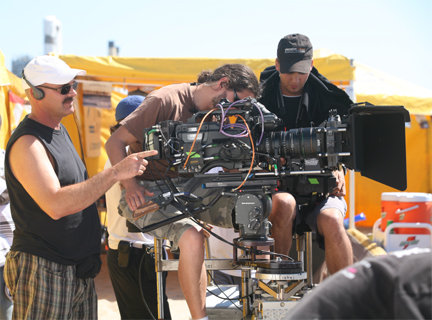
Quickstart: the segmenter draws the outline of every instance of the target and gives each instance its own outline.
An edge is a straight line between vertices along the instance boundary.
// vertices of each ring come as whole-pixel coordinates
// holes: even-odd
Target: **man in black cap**
[[[277,129],[284,130],[319,126],[323,121],[327,120],[331,109],[337,109],[337,114],[342,115],[347,114],[352,102],[346,93],[331,83],[313,67],[313,49],[309,38],[300,34],[290,34],[281,39],[278,46],[277,55],[274,66],[266,68],[261,74],[260,81],[263,88],[263,95],[259,101],[269,110],[283,120],[283,125]],[[277,242],[275,249],[278,253],[288,254],[292,241],[292,231],[305,223],[317,234],[317,242],[324,250],[324,239],[326,251],[326,263],[331,274],[353,263],[351,243],[342,224],[346,212],[345,189],[344,172],[334,171],[338,184],[333,193],[323,198],[315,205],[316,201],[309,203],[308,207],[314,206],[314,208],[305,213],[300,211],[294,195],[284,192],[280,192],[273,195],[273,209],[269,219],[273,223],[272,234],[275,238],[286,240]]]

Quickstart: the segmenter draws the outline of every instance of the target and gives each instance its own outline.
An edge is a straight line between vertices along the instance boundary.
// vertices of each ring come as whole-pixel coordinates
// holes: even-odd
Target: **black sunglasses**
[[[38,87],[46,88],[58,91],[61,95],[65,95],[69,93],[72,86],[75,91],[77,89],[78,83],[76,82],[72,83],[74,84],[64,86],[59,88],[53,88],[39,85]]]

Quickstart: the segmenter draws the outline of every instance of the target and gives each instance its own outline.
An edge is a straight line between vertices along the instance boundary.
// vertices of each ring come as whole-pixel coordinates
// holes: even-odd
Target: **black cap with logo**
[[[311,63],[313,55],[313,50],[312,45],[308,37],[300,34],[290,34],[281,39],[279,43],[277,52],[277,56],[280,66],[280,73],[290,73],[292,72],[309,73],[311,69]]]

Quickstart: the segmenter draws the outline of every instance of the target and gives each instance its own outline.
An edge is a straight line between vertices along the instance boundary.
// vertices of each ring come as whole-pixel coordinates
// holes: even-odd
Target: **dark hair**
[[[239,92],[245,90],[249,90],[254,94],[257,99],[260,97],[260,89],[259,82],[256,76],[251,69],[247,66],[240,64],[226,64],[216,69],[212,72],[207,70],[202,71],[198,76],[197,82],[200,83],[212,82],[217,81],[224,77],[228,77],[228,89],[233,89]]]
[[[112,135],[117,129],[121,127],[120,121],[124,119],[120,119],[114,126],[110,126],[110,134]]]

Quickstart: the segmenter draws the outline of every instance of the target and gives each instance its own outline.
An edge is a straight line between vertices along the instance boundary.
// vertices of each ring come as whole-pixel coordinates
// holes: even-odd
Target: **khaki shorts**
[[[122,190],[121,197],[118,209],[120,214],[141,230],[145,227],[182,214],[177,208],[171,205],[166,206],[166,208],[153,212],[147,214],[135,221],[132,217],[134,213],[129,208],[125,199],[126,190]],[[220,227],[227,228],[233,228],[232,219],[232,212],[235,203],[234,198],[228,197],[222,197],[209,209],[196,215],[195,218],[207,223]],[[157,238],[166,238],[172,242],[171,252],[178,252],[178,243],[181,237],[186,230],[197,225],[191,219],[185,218],[169,224],[164,225],[147,233]],[[210,203],[215,197],[218,191],[214,189],[202,189],[201,186],[206,178],[195,178],[189,179],[181,178],[171,179],[179,192],[190,192],[204,200],[196,202],[196,206]],[[150,191],[155,193],[153,197],[145,196],[146,201],[149,201],[162,193],[168,192],[168,189],[162,181],[155,182],[145,181],[139,181],[140,185]]]
[[[294,225],[293,233],[295,232],[295,228],[299,225],[304,221],[309,227],[317,236],[317,243],[321,249],[325,249],[324,237],[318,233],[317,219],[320,212],[326,209],[337,209],[344,218],[347,211],[347,206],[346,202],[343,197],[339,197],[330,195],[325,199],[315,206],[312,211],[304,215],[298,214],[297,210],[296,221]]]

